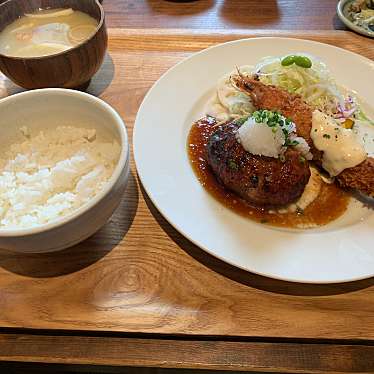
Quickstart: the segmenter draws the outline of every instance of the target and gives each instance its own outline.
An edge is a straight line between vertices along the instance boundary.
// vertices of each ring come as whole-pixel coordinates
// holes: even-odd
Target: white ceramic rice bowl
[[[77,91],[64,89],[50,88],[24,92],[0,100],[0,128],[1,134],[0,143],[1,149],[8,145],[20,140],[19,135],[21,126],[26,126],[32,131],[39,131],[50,126],[62,126],[66,125],[80,127],[95,128],[99,136],[103,134],[107,138],[115,138],[121,147],[120,157],[111,177],[105,187],[90,201],[75,211],[54,221],[40,226],[24,229],[0,229],[0,248],[18,252],[32,253],[53,252],[75,245],[92,235],[105,224],[119,204],[128,181],[129,171],[129,146],[126,128],[121,118],[113,108],[103,101],[91,95]]]

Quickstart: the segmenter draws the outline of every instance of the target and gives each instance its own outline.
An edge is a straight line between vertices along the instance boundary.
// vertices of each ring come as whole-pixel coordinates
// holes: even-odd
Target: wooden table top
[[[337,0],[218,0],[199,0],[186,2],[161,0],[103,0],[103,4],[107,17],[108,26],[114,28],[182,28],[193,29],[233,29],[262,30],[266,29],[279,30],[324,30],[345,29],[344,25],[338,18],[336,14]]]
[[[109,365],[315,373],[374,372],[374,279],[344,284],[306,285],[278,281],[241,271],[208,255],[179,234],[160,214],[150,201],[139,182],[132,159],[130,181],[120,206],[106,226],[84,243],[59,253],[43,255],[22,255],[0,250],[0,361],[57,363],[95,365]],[[146,92],[162,73],[182,59],[213,44],[245,37],[277,35],[315,40],[339,46],[374,59],[373,41],[348,31],[333,31],[343,27],[335,18],[336,1],[253,1],[225,0],[188,2],[104,0],[110,39],[108,55],[103,66],[92,82],[89,92],[102,98],[113,106],[125,121],[131,141],[135,115]],[[0,75],[0,98],[22,90]]]

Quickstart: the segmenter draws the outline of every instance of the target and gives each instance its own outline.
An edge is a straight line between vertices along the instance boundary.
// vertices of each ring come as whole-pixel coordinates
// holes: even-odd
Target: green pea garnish
[[[294,55],[288,55],[281,60],[281,65],[284,66],[289,66],[295,63],[298,66],[305,68],[309,68],[312,66],[312,62],[311,61],[308,57],[304,56]]]
[[[312,64],[311,60],[308,57],[304,56],[296,56],[294,60],[295,64],[301,67],[306,68],[311,68]]]
[[[289,66],[293,64],[294,62],[295,64],[295,58],[298,56],[293,55],[289,55],[285,57],[281,60],[281,65],[284,66]]]

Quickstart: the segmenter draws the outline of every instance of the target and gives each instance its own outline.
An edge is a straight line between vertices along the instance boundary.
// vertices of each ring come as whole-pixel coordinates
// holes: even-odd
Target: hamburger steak
[[[310,170],[307,162],[298,151],[290,148],[286,151],[283,159],[254,155],[246,151],[238,141],[235,134],[240,125],[234,121],[233,122],[219,126],[216,132],[211,135],[208,141],[207,148],[207,160],[213,172],[217,178],[225,187],[239,195],[243,199],[254,205],[263,207],[278,206],[286,205],[295,201],[302,194],[310,176]]]

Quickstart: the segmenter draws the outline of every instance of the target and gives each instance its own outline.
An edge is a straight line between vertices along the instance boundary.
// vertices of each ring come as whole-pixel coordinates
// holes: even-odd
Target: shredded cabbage
[[[288,66],[282,66],[281,61],[287,56],[267,57],[261,60],[255,67],[247,65],[239,67],[240,72],[245,75],[257,75],[261,82],[265,84],[270,84],[284,89],[291,93],[300,95],[303,100],[313,107],[334,118],[343,125],[349,118],[354,124],[355,120],[365,121],[369,125],[374,125],[374,122],[367,117],[361,108],[357,99],[353,93],[338,86],[332,76],[326,65],[315,56],[304,53],[300,53],[296,55],[304,56],[310,59],[312,64],[311,68],[305,68],[294,63]],[[215,117],[220,121],[237,118],[251,114],[254,110],[251,98],[239,90],[231,84],[230,75],[237,73],[235,71],[225,76],[218,82],[214,98],[207,104],[206,113]]]
[[[235,70],[228,74],[222,77],[217,84],[214,96],[210,99],[205,108],[205,113],[214,117],[220,122],[224,122],[230,119],[234,119],[249,115],[255,110],[250,96],[242,92],[237,88],[232,85],[230,76],[238,72]],[[253,75],[253,66],[249,66],[245,65],[240,67],[240,71],[242,74],[249,75]]]
[[[322,62],[313,56],[306,55],[312,62],[312,68],[304,68],[294,64],[287,66],[282,66],[281,61],[284,56],[280,57],[268,57],[261,61],[255,68],[255,72],[259,77],[260,81],[266,84],[271,84],[282,88],[288,91],[299,95],[309,104],[330,115],[335,115],[338,110],[338,105],[345,108],[346,100],[344,96],[339,90],[331,76],[327,66]]]
[[[304,68],[294,64],[287,66],[282,66],[281,61],[286,56],[272,57],[264,58],[260,63],[255,66],[254,72],[263,84],[271,84],[287,90],[288,92],[300,95],[305,102],[343,123],[348,119],[357,119],[367,121],[370,125],[374,122],[368,119],[361,109],[357,99],[353,93],[338,87],[329,70],[324,63],[314,56],[307,54],[302,54],[312,61],[312,68]]]

